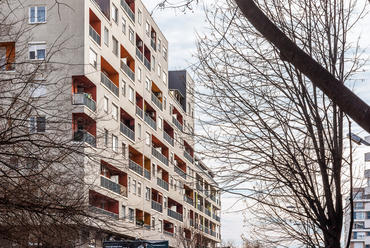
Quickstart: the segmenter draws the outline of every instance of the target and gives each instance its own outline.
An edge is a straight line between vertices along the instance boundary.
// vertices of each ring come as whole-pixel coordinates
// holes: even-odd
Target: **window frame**
[[[104,96],[103,99],[103,111],[107,113],[109,112],[109,106],[108,108],[109,102],[109,98],[106,96]]]
[[[112,49],[113,55],[114,53],[117,57],[118,56],[119,50],[119,43],[117,39],[113,36],[112,37]]]
[[[98,54],[91,46],[90,49],[90,60],[89,58],[90,65],[92,65],[96,70],[97,68]],[[94,61],[92,61],[92,55],[96,56],[95,57]]]
[[[112,150],[117,153],[118,153],[118,137],[116,135],[112,134]]]
[[[109,47],[109,29],[108,28],[104,26],[104,44]]]
[[[118,15],[119,17],[118,9],[113,3],[112,5],[112,19],[117,25],[118,23]]]
[[[47,21],[47,6],[45,5],[42,5],[38,6],[29,6],[29,16],[28,20],[29,24],[37,24],[46,23]],[[37,15],[38,13],[38,8],[42,8],[43,7],[45,8],[44,21],[39,21],[39,16]],[[35,12],[34,21],[31,21],[31,8],[34,8],[35,10]]]
[[[129,88],[129,101],[132,103],[134,103],[135,99],[134,100],[135,96],[135,91],[130,85]]]
[[[46,116],[32,116],[30,117],[29,118],[29,133],[34,134],[38,133],[39,134],[47,133],[46,132]]]
[[[28,56],[29,60],[35,61],[40,60],[45,60],[47,56],[46,47],[46,42],[42,41],[44,42],[29,42],[28,45]],[[40,51],[44,51],[44,56],[43,58],[39,58],[38,53]],[[31,58],[31,52],[34,52],[34,54],[33,58]],[[34,49],[31,49],[32,48]]]
[[[123,29],[121,29],[124,34],[126,35],[127,29],[127,22],[123,15],[122,16],[121,20],[122,28]]]
[[[134,44],[135,40],[135,35],[134,28],[133,30],[131,26],[129,26],[129,39],[132,44]]]

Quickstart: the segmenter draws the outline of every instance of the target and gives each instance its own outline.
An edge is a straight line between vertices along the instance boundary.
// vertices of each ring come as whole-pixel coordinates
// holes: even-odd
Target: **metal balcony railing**
[[[203,212],[203,206],[202,206],[199,204],[197,204],[197,209],[202,212]]]
[[[129,160],[129,169],[130,169],[134,171],[140,175],[143,175],[143,168],[139,165],[133,161],[131,160]]]
[[[205,227],[204,230],[205,233],[209,234],[209,228],[207,227]]]
[[[203,232],[203,225],[201,224],[199,224],[199,230],[202,230]]]
[[[186,172],[185,172],[178,167],[179,166],[174,165],[174,171],[183,178],[186,179]]]
[[[103,209],[93,206],[89,206],[89,207],[92,211],[97,213],[106,215],[116,219],[118,219],[118,214],[113,213]]]
[[[120,126],[120,131],[133,141],[135,141],[135,135],[134,131],[133,131],[127,126],[123,123],[121,121]]]
[[[146,68],[150,71],[151,71],[151,64],[145,56],[144,59],[144,64]]]
[[[181,131],[183,131],[183,126],[173,115],[172,117],[172,121],[175,126]]]
[[[83,141],[89,144],[94,147],[96,147],[96,138],[91,134],[85,130],[78,130],[74,132],[73,139],[75,141]]]
[[[94,29],[90,24],[89,29],[89,36],[92,37],[92,38],[100,47],[101,43],[101,39],[100,36]]]
[[[152,47],[155,52],[156,50],[156,45],[155,40],[151,39],[151,47]]]
[[[149,170],[148,172],[148,170],[144,168],[144,177],[149,180],[151,179],[151,174]]]
[[[217,221],[220,222],[220,217],[215,214],[212,214],[212,218]]]
[[[184,201],[193,206],[193,199],[188,196],[189,195],[184,195]]]
[[[168,158],[166,157],[161,153],[153,147],[152,148],[152,155],[162,162],[164,164],[167,166],[168,166]]]
[[[156,123],[146,112],[144,115],[144,121],[148,124],[155,130],[156,130]]]
[[[118,93],[119,91],[117,86],[102,72],[101,73],[101,82],[113,93],[118,97],[119,93]]]
[[[157,177],[157,185],[168,191],[168,187],[169,189],[168,184],[168,183],[161,179],[162,178]]]
[[[114,192],[118,194],[120,194],[120,185],[103,176],[101,176],[101,186]]]
[[[209,209],[205,208],[204,209],[204,213],[208,215],[210,218],[212,215]]]
[[[136,113],[139,117],[143,118],[143,111],[140,107],[136,105]]]
[[[186,151],[184,149],[184,157],[191,163],[193,163],[193,159],[191,155]]]
[[[212,230],[210,231],[212,236],[215,237],[216,237],[216,232]]]
[[[194,226],[194,222],[193,219],[190,219],[190,226]]]
[[[128,65],[121,60],[121,68],[124,73],[133,81],[135,81],[135,74],[128,66]]]
[[[167,214],[168,216],[173,218],[182,222],[183,220],[183,215],[179,213],[168,208]]]
[[[205,191],[204,190],[204,189],[201,185],[197,183],[196,186],[197,190],[201,192]]]
[[[84,105],[88,107],[90,109],[95,112],[96,110],[96,102],[90,97],[88,96],[91,96],[83,92],[79,93],[74,93],[73,96],[73,104],[76,105]]]
[[[156,97],[152,91],[151,95],[151,99],[154,104],[162,111],[162,103],[157,97],[157,95]]]
[[[165,235],[173,237],[174,235],[174,233],[167,231],[164,230],[163,232]]]
[[[210,197],[212,201],[216,203],[216,197],[215,196],[211,194],[211,196]]]
[[[154,201],[153,199],[151,203],[151,208],[159,212],[162,212],[162,204],[159,203]]]
[[[127,14],[134,23],[135,23],[135,16],[134,12],[133,12],[125,1],[126,0],[121,0],[121,5]]]
[[[164,130],[163,134],[163,138],[172,146],[174,146],[174,139],[173,138],[168,135],[170,134],[167,134]]]
[[[142,62],[143,60],[143,55],[141,51],[140,51],[138,47],[136,47],[136,55]]]

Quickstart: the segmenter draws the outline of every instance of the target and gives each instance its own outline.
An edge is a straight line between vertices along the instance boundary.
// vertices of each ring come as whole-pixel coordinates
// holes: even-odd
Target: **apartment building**
[[[217,247],[221,240],[220,229],[220,216],[221,206],[219,189],[210,169],[194,155],[194,82],[186,71],[168,71],[168,42],[140,0],[81,0],[67,1],[66,5],[55,5],[55,1],[37,0],[25,0],[17,16],[26,16],[26,25],[32,26],[32,36],[28,36],[26,41],[20,44],[14,41],[0,41],[0,59],[7,64],[0,69],[4,72],[12,72],[17,60],[15,51],[22,50],[26,45],[28,60],[32,62],[45,60],[51,53],[55,53],[53,60],[73,65],[61,73],[70,85],[60,93],[70,96],[71,101],[65,103],[70,112],[70,138],[77,143],[82,143],[86,152],[99,154],[101,159],[93,164],[86,160],[85,177],[86,185],[89,185],[87,200],[92,211],[98,215],[102,215],[119,224],[120,228],[103,230],[91,229],[89,247],[102,247],[102,241],[117,239],[168,240],[170,247],[184,246],[184,242],[191,241],[197,236],[203,247]],[[30,120],[30,126],[41,133],[49,131],[43,115]],[[54,50],[56,46],[68,48],[57,54]],[[38,89],[37,94],[45,94],[49,89]]]

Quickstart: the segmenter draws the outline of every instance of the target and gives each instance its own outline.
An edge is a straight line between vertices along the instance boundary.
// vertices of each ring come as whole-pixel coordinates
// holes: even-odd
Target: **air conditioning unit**
[[[143,43],[142,41],[138,41],[137,43],[137,47],[142,47]]]
[[[173,228],[173,224],[171,223],[165,223],[164,227],[167,228]]]
[[[162,97],[162,93],[160,92],[154,92],[154,94],[157,98],[161,98]]]

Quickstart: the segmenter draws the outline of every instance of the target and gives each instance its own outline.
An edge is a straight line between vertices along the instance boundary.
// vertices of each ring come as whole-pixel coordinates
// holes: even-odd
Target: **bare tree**
[[[340,243],[343,221],[343,193],[349,193],[347,169],[351,164],[351,151],[344,154],[345,117],[341,109],[303,74],[300,70],[289,63],[279,49],[269,44],[266,40],[243,16],[232,1],[218,2],[215,9],[207,10],[210,34],[198,41],[198,57],[200,64],[195,69],[201,85],[198,93],[201,99],[202,121],[205,135],[198,137],[204,144],[204,154],[218,160],[222,166],[219,173],[224,179],[225,190],[231,190],[245,199],[250,221],[248,226],[255,239],[267,245],[289,245],[296,242],[309,246],[340,247]],[[358,2],[311,1],[258,1],[258,7],[294,42],[342,84],[347,84],[364,63],[359,48],[346,41],[348,33],[359,18],[364,17],[361,9],[354,14]]]

